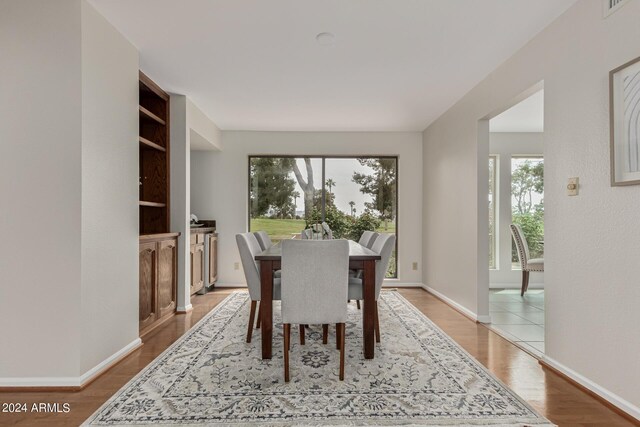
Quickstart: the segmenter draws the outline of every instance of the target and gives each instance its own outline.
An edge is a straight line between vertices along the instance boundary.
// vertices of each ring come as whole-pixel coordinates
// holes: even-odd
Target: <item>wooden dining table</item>
[[[375,345],[374,334],[375,312],[376,307],[375,282],[376,261],[381,259],[380,255],[356,242],[349,240],[349,268],[353,270],[362,270],[363,300],[363,328],[364,358],[373,360]],[[273,272],[281,269],[282,248],[279,242],[269,248],[255,256],[255,260],[260,261],[260,271],[261,293],[260,310],[262,353],[262,359],[271,359],[272,355],[273,320]]]

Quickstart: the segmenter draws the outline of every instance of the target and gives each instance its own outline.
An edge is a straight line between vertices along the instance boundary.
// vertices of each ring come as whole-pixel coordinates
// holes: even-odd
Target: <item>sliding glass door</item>
[[[397,157],[353,157],[255,156],[249,156],[249,231],[265,230],[273,241],[299,237],[302,230],[315,223],[326,221],[333,232],[335,238],[347,238],[357,241],[364,230],[375,230],[379,232],[397,234]],[[395,250],[386,277],[397,277],[397,254]]]

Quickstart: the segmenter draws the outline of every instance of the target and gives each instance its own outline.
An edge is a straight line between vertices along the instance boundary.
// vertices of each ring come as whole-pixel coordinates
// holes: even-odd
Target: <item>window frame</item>
[[[295,155],[287,154],[247,154],[247,230],[251,233],[251,160],[254,158],[305,158],[316,159],[318,158],[322,160],[322,202],[321,217],[324,222],[325,218],[326,193],[325,176],[325,161],[328,159],[352,159],[356,160],[362,158],[366,159],[370,158],[377,159],[394,159],[396,163],[396,180],[395,203],[396,208],[395,229],[395,244],[396,272],[395,277],[385,277],[385,280],[399,280],[399,274],[400,256],[398,246],[400,225],[399,220],[400,213],[399,198],[400,188],[399,184],[400,178],[400,166],[399,155],[378,155],[372,154],[350,155],[300,154]]]

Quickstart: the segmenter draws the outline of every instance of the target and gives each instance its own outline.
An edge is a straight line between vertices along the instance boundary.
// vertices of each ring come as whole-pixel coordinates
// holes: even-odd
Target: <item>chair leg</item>
[[[283,324],[284,346],[284,374],[285,382],[289,382],[290,379],[289,374],[289,356],[290,334],[290,324]]]
[[[529,277],[529,271],[522,270],[522,279],[521,296],[523,296],[526,291],[528,287]]]
[[[305,345],[305,326],[304,324],[300,324],[299,327],[300,345]]]
[[[251,300],[251,304],[250,309],[250,313],[246,341],[247,343],[251,343],[252,333],[253,327],[256,308],[256,301]]]
[[[357,308],[359,311],[361,308],[360,300],[356,300]]]
[[[340,337],[341,331],[339,325],[340,324],[336,324],[336,349],[340,350],[341,335]]]
[[[324,324],[322,325],[323,329],[323,340],[322,338],[323,344],[327,344],[328,340],[328,324]]]
[[[378,343],[380,343],[381,339],[380,338],[380,327],[379,322],[378,307],[378,303],[376,300],[375,305],[375,314],[374,325],[376,341]]]
[[[258,302],[257,317],[256,325],[256,329],[260,329],[261,322],[260,311],[261,306],[260,302]]]
[[[344,379],[344,375],[345,353],[345,323],[341,323],[336,326],[340,331],[340,359],[339,378],[342,382]]]

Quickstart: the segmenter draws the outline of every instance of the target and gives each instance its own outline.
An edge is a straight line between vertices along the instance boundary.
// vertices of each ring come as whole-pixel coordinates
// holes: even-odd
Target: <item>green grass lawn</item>
[[[251,231],[265,231],[268,233],[272,240],[277,241],[285,239],[290,239],[294,233],[299,234],[305,227],[305,220],[289,219],[279,219],[259,218],[257,219],[251,219]]]

